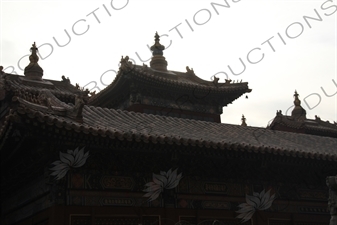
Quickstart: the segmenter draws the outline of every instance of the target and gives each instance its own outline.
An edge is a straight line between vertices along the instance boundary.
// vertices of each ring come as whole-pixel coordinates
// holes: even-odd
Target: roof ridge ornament
[[[31,96],[25,97],[21,95],[15,96],[15,98],[18,102],[24,106],[37,111],[44,112],[60,116],[71,118],[78,122],[83,122],[83,113],[82,115],[83,108],[87,101],[85,93],[80,93],[75,95],[75,105],[69,105],[62,101],[57,98],[50,90],[46,89],[41,89],[37,97]]]
[[[245,126],[246,127],[247,126],[246,121],[246,119],[244,115],[243,114],[241,119],[242,123],[241,126]]]
[[[294,101],[294,106],[295,106],[293,110],[292,111],[291,115],[294,119],[298,121],[302,121],[306,119],[306,110],[301,106],[301,102],[298,97],[299,95],[295,89],[294,98],[295,98]]]
[[[127,73],[134,69],[135,67],[132,62],[132,61],[129,60],[129,56],[125,56],[124,58],[122,55],[120,62],[120,70],[121,70]]]
[[[150,62],[150,67],[153,69],[161,71],[167,71],[167,62],[163,56],[163,51],[165,48],[166,47],[161,44],[160,43],[160,37],[156,31],[155,37],[155,41],[154,45],[152,45],[150,49],[152,52],[152,58]]]
[[[186,74],[193,75],[195,76],[195,73],[192,67],[190,70],[189,66],[186,66]]]
[[[24,70],[24,74],[26,77],[27,78],[33,80],[42,81],[43,71],[43,69],[38,65],[39,58],[37,54],[38,48],[37,49],[35,41],[30,49],[30,50],[32,53],[29,57],[30,63]]]
[[[294,98],[295,98],[294,103],[295,106],[300,106],[301,102],[298,97],[299,95],[295,89]]]
[[[153,56],[157,55],[161,55],[161,56],[163,55],[163,51],[165,48],[166,47],[161,44],[160,43],[160,37],[156,31],[155,37],[154,35],[155,39],[155,44],[152,46],[151,46],[150,50],[153,51]]]
[[[30,49],[32,53],[29,58],[30,62],[33,63],[37,63],[39,60],[39,58],[36,53],[37,53],[38,47],[37,49],[35,41],[32,45],[32,47]]]

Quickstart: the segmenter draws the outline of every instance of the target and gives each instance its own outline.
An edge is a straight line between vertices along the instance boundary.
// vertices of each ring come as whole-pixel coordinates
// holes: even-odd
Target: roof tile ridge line
[[[37,93],[39,93],[37,97],[38,103],[32,102],[28,100],[24,100],[26,98],[16,97],[20,104],[24,105],[24,107],[28,107],[29,108],[33,107],[35,111],[39,111],[41,110],[46,111],[45,113],[61,116],[67,118],[69,118],[82,119],[78,117],[80,112],[80,117],[82,117],[81,108],[83,108],[84,104],[83,96],[77,95],[75,95],[75,105],[71,106],[67,104],[59,99],[48,89],[43,88],[43,89],[37,91]],[[57,110],[57,108],[61,108],[63,110],[61,111]],[[62,115],[63,112],[66,115]]]
[[[88,103],[90,104],[90,102],[91,102],[102,96],[104,96],[105,93],[108,92],[111,87],[112,86],[117,82],[117,78],[120,79],[121,79],[123,73],[119,70],[117,73],[117,74],[113,81],[107,86],[89,99]]]
[[[70,127],[70,129],[81,132],[85,134],[93,134],[94,136],[95,130],[89,128],[93,128],[94,127],[87,125],[89,124],[80,123],[76,121],[73,121],[69,122],[70,118],[65,118],[60,116],[56,116],[52,114],[46,114],[39,111],[28,108],[24,108],[25,113],[30,113],[32,114],[32,118],[39,119],[46,123],[62,128]],[[104,133],[100,134],[102,136],[107,134],[107,132],[111,133],[114,137],[118,137],[117,133],[116,132],[121,134],[124,132],[119,129],[114,128],[114,130],[110,129],[105,130]],[[75,123],[79,124],[77,129]],[[22,114],[26,114],[24,113],[19,113]]]
[[[327,131],[326,129],[328,129],[328,133],[329,131],[332,132],[337,132],[337,129],[332,127],[316,126],[315,124],[314,126],[310,125],[308,126],[307,124],[306,128],[310,130],[314,130]]]
[[[167,82],[172,84],[176,84],[183,87],[187,87],[191,88],[194,86],[200,86],[203,88],[211,88],[217,90],[219,90],[219,88],[226,89],[224,88],[228,89],[228,87],[234,89],[235,87],[228,85],[222,85],[221,87],[209,86],[203,85],[199,83],[196,84],[190,83],[179,82],[178,80],[171,80],[167,78],[163,77],[156,76],[155,74],[150,74],[147,72],[139,68],[135,68],[134,72],[138,72],[145,76],[153,78],[159,81],[162,79]],[[237,86],[236,84],[248,84],[248,82],[244,82],[242,83],[235,83],[236,86]],[[202,79],[195,75],[193,75],[200,79]],[[213,83],[210,81],[206,81],[211,83],[209,83],[209,84]],[[226,84],[224,83],[219,83],[222,84]],[[241,86],[243,85],[239,85]]]

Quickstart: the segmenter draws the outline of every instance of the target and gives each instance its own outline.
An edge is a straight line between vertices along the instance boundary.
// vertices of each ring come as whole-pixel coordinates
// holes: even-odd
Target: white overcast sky
[[[247,99],[243,96],[223,109],[222,123],[240,124],[241,114],[245,115],[248,125],[265,127],[276,114],[276,110],[282,110],[283,114],[290,114],[291,110],[287,110],[293,103],[293,95],[296,88],[309,118],[313,119],[316,114],[323,120],[337,121],[337,42],[337,5],[336,0],[291,1],[287,0],[278,1],[274,0],[259,1],[255,0],[227,1],[229,7],[219,6],[227,3],[223,0],[183,0],[177,1],[169,0],[129,0],[79,1],[73,0],[45,1],[28,1],[2,0],[0,6],[0,64],[6,68],[5,72],[10,73],[14,70],[18,74],[23,75],[23,69],[29,62],[27,55],[32,43],[36,41],[41,57],[39,63],[44,70],[44,79],[61,80],[62,74],[70,78],[72,84],[78,83],[90,89],[94,88],[94,84],[86,85],[92,81],[97,82],[97,86],[102,89],[113,81],[121,56],[127,55],[139,65],[143,64],[142,59],[148,65],[151,54],[147,47],[154,43],[154,35],[156,31],[163,36],[160,42],[168,48],[164,53],[170,70],[186,72],[186,65],[194,69],[196,75],[208,81],[215,73],[222,83],[228,74],[229,79],[247,82],[252,90]],[[248,63],[247,54],[252,50],[249,60],[255,62],[264,57],[259,63]],[[310,19],[305,20],[304,16],[318,18],[318,14],[322,21]],[[236,73],[242,73],[234,76],[228,66]],[[240,59],[241,58],[246,67],[244,71]],[[71,38],[66,37],[65,29]]]

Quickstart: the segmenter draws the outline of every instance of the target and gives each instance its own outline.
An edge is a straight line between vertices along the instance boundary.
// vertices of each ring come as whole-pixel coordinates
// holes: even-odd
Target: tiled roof
[[[172,89],[177,90],[181,89],[188,90],[199,91],[203,91],[221,94],[234,94],[239,96],[245,93],[251,92],[251,89],[248,88],[248,82],[234,83],[219,83],[211,81],[207,81],[200,78],[193,73],[195,72],[186,72],[186,73],[174,71],[158,71],[146,66],[133,65],[130,61],[129,64],[126,66],[121,65],[120,69],[117,74],[113,82],[103,90],[94,96],[90,98],[89,102],[96,102],[100,97],[105,95],[109,93],[112,89],[122,85],[125,79],[129,79],[132,77],[135,81],[144,82],[156,87],[159,86],[168,88],[168,90]]]
[[[85,105],[83,109],[83,122],[76,122],[70,118],[39,111],[34,109],[28,105],[18,108],[18,113],[22,115],[27,113],[30,118],[34,118],[43,123],[78,132],[115,139],[131,141],[137,141],[167,144],[188,145],[210,148],[228,150],[245,151],[259,153],[271,153],[279,155],[337,161],[337,139],[333,138],[287,132],[275,131],[269,129],[217,123],[161,116],[139,113],[89,106]]]
[[[273,121],[269,126],[270,129],[274,129],[274,128],[277,124],[281,124],[287,127],[294,129],[302,129],[308,131],[314,131],[324,133],[328,133],[332,136],[337,137],[337,124],[333,124],[327,121],[322,121],[321,119],[317,118],[315,120],[311,119],[300,120],[296,120],[291,116],[281,115],[277,115]]]
[[[61,81],[49,80],[44,79],[43,81],[34,81],[26,79],[25,80],[25,76],[6,74],[5,82],[4,87],[7,90],[17,91],[23,93],[38,94],[42,89],[46,89],[50,90],[53,94],[59,98],[68,98],[72,99],[74,98],[74,94],[78,94],[82,92],[74,86],[70,84],[70,81],[65,80]]]

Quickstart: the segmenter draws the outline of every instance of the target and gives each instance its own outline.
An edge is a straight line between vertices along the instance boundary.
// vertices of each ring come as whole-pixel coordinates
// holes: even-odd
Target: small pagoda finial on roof
[[[300,106],[301,102],[298,97],[299,95],[295,89],[294,98],[295,98],[294,103],[295,106]]]
[[[42,80],[43,73],[43,69],[38,65],[39,58],[37,54],[38,48],[37,49],[36,44],[35,41],[32,45],[32,46],[30,49],[32,53],[29,57],[30,63],[24,70],[24,75],[25,73],[26,78],[33,80]]]
[[[301,106],[301,102],[298,97],[299,95],[295,89],[294,98],[295,98],[294,101],[294,106],[295,106],[293,110],[292,111],[292,117],[296,120],[302,120],[306,119],[306,110]]]
[[[246,121],[246,119],[243,114],[241,120],[242,121],[241,126],[247,126]]]
[[[39,58],[36,53],[37,53],[38,47],[37,49],[35,41],[32,45],[32,47],[30,49],[32,53],[29,58],[30,62],[33,63],[37,63],[39,59]]]
[[[153,51],[153,56],[157,55],[161,55],[161,56],[163,55],[163,51],[165,48],[165,46],[161,45],[160,42],[160,37],[156,31],[155,37],[154,35],[155,39],[155,43],[152,47],[151,45],[151,49],[150,47],[151,51]]]
[[[160,37],[156,31],[155,38],[155,42],[153,46],[151,46],[150,51],[151,49],[152,53],[153,56],[150,62],[150,67],[156,70],[163,71],[167,71],[167,62],[163,56],[163,51],[165,48],[166,47],[161,44],[160,43]]]

